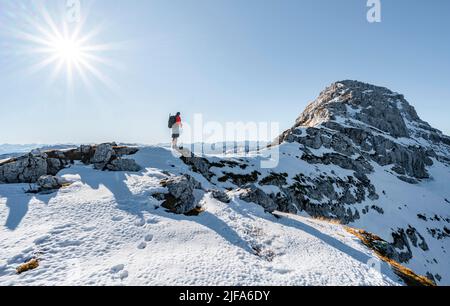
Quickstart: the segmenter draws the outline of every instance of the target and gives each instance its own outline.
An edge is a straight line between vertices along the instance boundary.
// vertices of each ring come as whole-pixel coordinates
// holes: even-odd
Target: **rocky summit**
[[[317,100],[310,104],[297,120],[295,126],[280,137],[280,142],[295,142],[303,144],[307,153],[308,148],[317,149],[322,147],[333,150],[339,155],[326,155],[323,161],[349,167],[356,170],[361,174],[373,171],[367,161],[373,161],[382,166],[392,165],[392,171],[398,174],[398,178],[415,184],[417,180],[429,178],[426,167],[433,164],[432,157],[449,165],[450,161],[450,137],[446,136],[440,131],[431,127],[428,123],[420,119],[415,110],[405,99],[403,95],[391,91],[385,88],[355,81],[341,81],[333,84],[320,94]],[[312,157],[311,162],[321,162]],[[360,158],[350,158],[356,156]]]

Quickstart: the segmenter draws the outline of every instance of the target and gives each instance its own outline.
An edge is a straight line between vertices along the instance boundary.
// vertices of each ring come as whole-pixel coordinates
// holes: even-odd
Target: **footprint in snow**
[[[121,216],[115,216],[110,219],[115,222],[122,221],[123,219],[123,217]]]
[[[123,280],[129,276],[129,275],[128,271],[125,270],[121,272],[119,276],[120,279]]]
[[[155,218],[150,218],[146,221],[148,225],[149,224],[155,224],[159,223],[159,220]]]
[[[151,234],[147,234],[144,239],[145,239],[146,242],[149,242],[153,240],[153,235]]]
[[[138,220],[137,220],[133,223],[137,226],[140,227],[144,226],[146,222],[145,221],[144,219],[140,219]]]
[[[125,266],[123,265],[125,264],[119,264],[115,266],[114,266],[110,269],[111,273],[115,274],[123,270]]]
[[[145,242],[141,242],[137,247],[138,249],[142,250],[146,248],[147,244]]]
[[[126,270],[124,270],[125,266],[123,264],[119,264],[115,266],[114,266],[110,269],[110,273],[118,276],[113,276],[113,278],[118,278],[121,280],[123,280],[129,276],[129,272]]]
[[[47,242],[51,237],[50,235],[47,235],[40,237],[35,240],[34,239],[34,244],[37,245],[41,245]]]

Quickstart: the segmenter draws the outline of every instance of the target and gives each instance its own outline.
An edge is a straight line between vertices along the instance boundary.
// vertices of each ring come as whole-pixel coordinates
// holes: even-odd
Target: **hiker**
[[[177,149],[178,138],[180,137],[181,132],[180,130],[182,127],[181,113],[179,112],[174,116],[170,116],[169,119],[169,128],[173,129],[172,130],[172,147],[173,149]]]

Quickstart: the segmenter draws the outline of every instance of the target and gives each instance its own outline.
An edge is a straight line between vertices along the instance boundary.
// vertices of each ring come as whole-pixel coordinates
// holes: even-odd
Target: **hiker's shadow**
[[[216,233],[225,240],[232,245],[236,246],[249,253],[254,253],[254,250],[250,246],[248,242],[243,239],[240,235],[225,222],[213,214],[207,211],[203,212],[197,216],[193,216],[177,215],[165,210],[165,209],[161,207],[154,210],[150,213],[166,218],[170,218],[179,221],[185,221],[194,222],[203,226],[211,230]]]
[[[32,200],[36,200],[40,203],[46,205],[57,195],[57,191],[47,194],[31,194],[26,192],[29,188],[29,186],[24,184],[16,184],[14,185],[0,185],[0,198],[5,198],[6,200],[5,206],[8,208],[8,215],[6,221],[4,225],[7,229],[13,231],[17,229],[20,225],[27,214],[29,210],[29,206]]]
[[[231,228],[228,224],[213,214],[206,211],[197,216],[189,216],[174,214],[161,207],[156,199],[152,198],[152,194],[150,193],[143,195],[136,195],[131,192],[127,182],[132,176],[144,176],[144,170],[135,173],[119,172],[95,172],[95,175],[89,174],[81,174],[75,169],[67,169],[65,174],[78,174],[82,183],[95,190],[99,190],[101,188],[105,188],[112,193],[117,204],[117,208],[144,220],[144,213],[146,212],[150,214],[157,215],[161,217],[173,219],[179,221],[184,221],[195,222],[215,232],[220,236],[231,244],[239,247],[248,252],[253,252],[248,243],[241,238],[238,233]]]
[[[105,191],[109,191],[113,196],[118,208],[132,214],[142,218],[143,217],[141,205],[139,205],[142,199],[141,197],[137,196],[131,192],[127,183],[128,179],[132,176],[143,176],[142,172],[131,173],[125,172],[112,172],[91,170],[95,172],[85,174],[81,173],[76,169],[69,168],[65,170],[64,174],[70,174],[79,175],[81,183],[88,186],[94,190],[99,190],[105,187]]]
[[[356,249],[333,237],[320,231],[317,229],[305,223],[295,219],[283,216],[270,214],[266,214],[262,217],[269,221],[278,223],[284,226],[290,227],[308,234],[322,241],[326,244],[347,255],[365,265],[369,265],[373,263],[374,257],[361,251]],[[382,274],[387,275],[392,274],[390,269],[387,264],[382,263],[380,269]]]

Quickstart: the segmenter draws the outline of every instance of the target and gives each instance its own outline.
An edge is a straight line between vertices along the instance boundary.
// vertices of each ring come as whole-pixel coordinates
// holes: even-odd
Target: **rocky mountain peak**
[[[403,95],[385,88],[357,81],[346,80],[333,83],[322,92],[316,100],[309,105],[297,120],[295,126],[281,135],[280,142],[297,143],[302,144],[311,161],[318,162],[308,151],[323,148],[339,153],[339,159],[345,158],[353,169],[367,173],[372,172],[369,165],[372,160],[382,166],[392,165],[392,170],[403,180],[414,182],[418,179],[430,178],[426,167],[433,165],[433,158],[449,164],[450,160],[450,137],[446,136],[440,131],[431,127],[428,123],[420,119],[413,106],[409,104]],[[353,156],[360,156],[359,160],[354,160]]]
[[[428,131],[433,130],[428,124],[420,119],[415,110],[405,99],[403,95],[392,91],[386,88],[357,81],[347,80],[333,83],[323,91],[315,101],[309,105],[297,120],[296,125],[301,126],[311,127],[332,121],[346,124],[351,126],[366,127],[372,128],[396,138],[403,137],[410,137],[415,132],[410,130],[409,125],[420,127]]]

